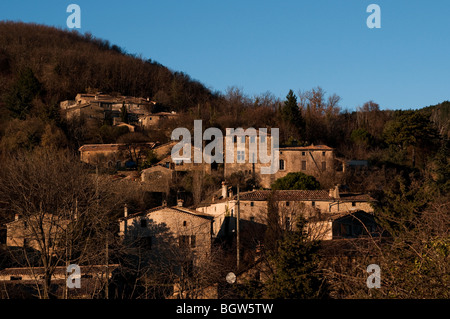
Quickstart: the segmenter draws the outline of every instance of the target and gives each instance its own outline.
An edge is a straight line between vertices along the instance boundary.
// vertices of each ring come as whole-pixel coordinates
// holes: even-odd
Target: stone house
[[[66,289],[67,276],[70,275],[67,271],[67,267],[63,266],[56,266],[51,281],[51,294],[59,297],[64,298],[67,292],[67,297],[74,299],[89,299],[101,296],[101,294],[105,287],[107,274],[109,281],[112,277],[119,264],[111,264],[109,265],[84,265],[80,266],[80,288]],[[0,271],[0,283],[2,287],[0,290],[0,299],[32,298],[39,294],[36,290],[37,286],[43,285],[44,275],[44,267],[21,267],[19,268],[7,268]]]
[[[248,177],[254,176],[258,181],[261,187],[266,189],[270,189],[273,182],[277,179],[283,177],[292,172],[301,172],[316,177],[334,174],[336,170],[336,166],[334,154],[334,149],[325,145],[295,146],[274,148],[274,152],[278,152],[278,171],[273,174],[264,174],[262,169],[276,164],[261,161],[259,154],[259,149],[260,145],[267,145],[266,156],[272,156],[270,148],[272,141],[271,135],[261,131],[256,131],[256,134],[252,136],[244,132],[239,132],[227,140],[226,136],[223,137],[223,163],[206,163],[203,159],[203,163],[193,163],[193,154],[191,157],[191,163],[184,161],[173,161],[170,155],[163,159],[160,164],[172,169],[179,171],[192,171],[190,170],[202,171],[208,174],[223,166],[223,175],[225,179],[236,173],[241,172]],[[194,152],[192,147],[191,155]],[[227,143],[232,143],[232,145],[227,145]],[[229,155],[230,159],[226,160]]]
[[[175,171],[164,166],[159,165],[155,165],[151,167],[143,170],[142,169],[141,176],[141,181],[145,186],[147,191],[152,192],[161,192],[169,194],[172,183],[175,177],[176,173]]]
[[[141,122],[142,126],[147,129],[154,128],[152,129],[158,128],[159,125],[162,120],[170,119],[174,119],[179,115],[175,112],[157,112],[159,113],[154,113],[148,114],[142,117]]]
[[[183,207],[183,201],[179,200],[177,206],[169,207],[165,205],[148,210],[129,215],[126,206],[124,212],[124,216],[119,219],[119,234],[125,242],[142,244],[146,249],[158,252],[167,249],[178,249],[191,251],[195,257],[195,262],[200,262],[204,258],[210,258],[212,243],[212,230],[213,216]]]
[[[115,96],[99,93],[91,94],[85,93],[83,94],[77,94],[74,100],[68,100],[60,102],[60,107],[66,120],[75,117],[82,117],[89,121],[96,120],[110,122],[111,125],[118,122],[118,120],[121,116],[121,111],[122,107],[126,107],[128,115],[128,123],[142,126],[142,120],[146,115],[150,114],[156,102],[144,98],[125,96]]]
[[[327,240],[331,240],[349,238],[356,238],[369,235],[378,237],[383,232],[380,226],[375,222],[374,215],[361,210],[356,211],[348,211],[332,214],[324,214],[315,218],[310,218],[308,226],[308,232],[313,239]]]
[[[273,200],[277,203],[280,213],[280,223],[287,229],[294,227],[295,217],[299,214],[313,221],[314,218],[328,218],[328,216],[337,216],[343,213],[362,211],[370,214],[374,212],[371,203],[373,200],[368,194],[340,193],[339,187],[329,190],[278,190],[274,191],[266,190],[256,190],[239,194],[239,210],[240,220],[248,221],[259,224],[267,225],[267,213],[269,196],[273,196]],[[204,203],[197,207],[197,211],[214,216],[214,221],[213,230],[214,236],[220,236],[224,233],[224,229],[227,228],[227,232],[232,232],[235,228],[235,222],[238,206],[237,195],[229,195],[226,184],[223,184],[221,197]],[[223,223],[229,222],[228,226]],[[315,219],[316,227],[318,225]]]
[[[15,220],[6,224],[7,232],[6,245],[12,247],[22,247],[31,248],[40,251],[44,249],[43,245],[44,241],[49,248],[54,250],[62,239],[64,232],[70,221],[62,217],[52,214],[47,214],[30,216],[26,218],[20,218],[19,214],[15,214]]]
[[[105,167],[112,167],[121,168],[127,166],[127,162],[139,160],[145,160],[148,152],[154,148],[156,144],[152,142],[147,143],[143,143],[127,144],[123,143],[113,144],[88,144],[84,145],[79,148],[80,156],[80,161],[93,165],[99,165]]]

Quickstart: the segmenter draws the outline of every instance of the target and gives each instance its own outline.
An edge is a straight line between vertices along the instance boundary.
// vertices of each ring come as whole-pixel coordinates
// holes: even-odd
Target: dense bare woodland
[[[179,298],[200,298],[208,287],[219,285],[223,297],[260,298],[449,298],[450,210],[449,204],[450,176],[450,102],[408,111],[388,110],[371,100],[355,110],[347,110],[337,94],[329,94],[322,88],[299,88],[297,93],[286,87],[286,99],[280,100],[268,92],[250,98],[240,88],[232,87],[226,92],[213,92],[184,73],[173,71],[159,63],[124,52],[121,48],[87,34],[64,31],[41,25],[7,22],[0,23],[0,225],[10,223],[18,213],[27,224],[38,249],[10,249],[3,242],[0,247],[0,269],[15,267],[44,267],[43,283],[36,286],[35,298],[68,297],[64,292],[52,290],[52,275],[58,267],[70,264],[91,265],[107,264],[119,265],[108,289],[98,288],[92,298],[169,298],[175,286]],[[112,178],[118,171],[100,169],[80,163],[78,147],[90,143],[168,142],[175,127],[193,128],[194,119],[202,119],[205,126],[223,129],[230,127],[279,128],[281,145],[286,146],[324,144],[334,148],[337,156],[345,160],[367,160],[368,168],[347,171],[340,177],[329,175],[317,179],[323,190],[338,184],[345,185],[349,191],[369,193],[374,199],[375,219],[389,235],[335,243],[312,242],[302,230],[287,230],[278,224],[284,209],[271,202],[266,210],[268,229],[246,229],[248,236],[268,242],[263,250],[253,251],[252,240],[244,242],[245,251],[240,270],[235,267],[235,243],[223,242],[214,247],[208,262],[193,268],[187,251],[182,250],[162,228],[159,235],[165,242],[163,253],[157,254],[141,242],[122,242],[118,236],[118,218],[122,217],[125,203],[132,214],[155,206],[140,184]],[[67,120],[59,114],[59,101],[72,99],[79,92],[99,92],[148,98],[157,102],[155,111],[175,111],[182,116],[163,121],[159,128],[131,133],[100,122],[96,127],[86,127],[82,120]],[[176,180],[171,187],[175,193],[179,190],[189,193],[193,205],[211,197],[222,181],[220,174],[204,176],[192,173]],[[267,281],[249,280],[231,287],[223,280],[228,272],[244,273],[246,267],[265,274]],[[365,268],[371,263],[380,264],[382,271],[382,289],[367,289]],[[230,182],[234,188],[239,184],[242,190],[251,190],[256,185],[246,176],[236,175]],[[143,162],[134,173],[138,175],[142,166],[152,164]],[[14,296],[14,291],[7,291],[3,298]],[[302,277],[302,285],[290,287]],[[302,260],[292,251],[301,251]]]

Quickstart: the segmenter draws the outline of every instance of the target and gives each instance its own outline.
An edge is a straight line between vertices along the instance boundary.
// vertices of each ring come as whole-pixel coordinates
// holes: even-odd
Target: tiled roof
[[[165,112],[159,112],[157,113],[151,113],[147,114],[148,117],[155,116],[178,116],[178,114],[177,113]]]
[[[363,194],[345,193],[340,193],[340,200],[343,201],[373,201],[374,199],[368,194]]]
[[[33,275],[44,275],[44,267],[21,267],[19,268],[7,268],[0,271],[0,276],[4,276]],[[92,265],[90,266],[80,266],[81,273],[98,273],[105,272],[106,266],[104,265]],[[65,266],[59,266],[55,268],[54,273],[55,275],[60,274],[65,274],[67,269]],[[119,266],[118,264],[109,264],[108,267],[109,271],[111,271]]]
[[[273,191],[273,195],[275,200],[280,201],[284,200],[288,201],[303,200],[321,200],[329,200],[330,198],[327,190],[279,190],[277,191]],[[240,194],[240,200],[252,200],[256,201],[260,200],[264,201],[268,199],[272,192],[272,191],[268,190],[257,190]],[[237,195],[233,197],[237,199]]]
[[[365,219],[369,218],[373,219],[373,213],[369,213],[359,209],[356,210],[350,210],[337,212],[329,213],[321,213],[320,215],[311,217],[307,220],[312,221],[321,221],[325,220],[334,221],[344,217],[353,216],[357,218],[360,218]]]
[[[145,215],[158,211],[166,209],[172,210],[176,212],[182,213],[186,213],[192,215],[194,215],[201,218],[206,218],[210,219],[214,217],[213,216],[196,211],[185,207],[175,206],[170,207],[166,206],[160,206],[147,210],[128,215],[127,217],[122,217],[118,219],[121,220],[125,220],[139,216]]]
[[[127,144],[122,143],[120,144],[88,144],[84,145],[79,148],[79,151],[116,151],[120,149],[122,147],[126,147]],[[139,143],[139,146],[143,146],[152,148],[156,145],[155,144],[154,142],[151,142],[147,143]]]
[[[300,146],[284,147],[280,147],[280,151],[287,150],[306,151],[317,150],[326,151],[330,151],[334,149],[326,145],[310,145],[308,146]]]
[[[273,191],[274,199],[278,201],[293,201],[314,200],[318,201],[323,200],[329,201],[334,199],[329,195],[329,191],[325,190],[277,190]],[[264,201],[268,199],[272,191],[268,190],[258,190],[240,194],[240,200],[257,201]],[[370,196],[366,194],[362,194],[340,193],[339,201],[369,201],[373,200]],[[236,194],[233,199],[237,199]]]
[[[143,104],[154,104],[157,102],[151,101],[147,101],[147,99],[141,97],[123,96],[113,96],[105,94],[80,94],[79,97],[81,99],[90,100],[94,102],[107,102],[114,103],[127,102]]]

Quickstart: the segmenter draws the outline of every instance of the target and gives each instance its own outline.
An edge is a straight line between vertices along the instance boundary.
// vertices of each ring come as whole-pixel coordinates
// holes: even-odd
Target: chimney
[[[19,220],[19,214],[16,213],[15,216],[15,221]]]
[[[227,185],[225,181],[223,181],[222,184],[222,198],[227,198]]]
[[[337,184],[334,188],[330,189],[329,194],[330,197],[335,198],[340,198],[339,191],[339,186],[341,185]]]
[[[126,218],[128,215],[128,208],[126,203],[124,206],[124,217]]]
[[[177,202],[177,206],[179,207],[183,207],[184,200],[182,199],[178,199]]]

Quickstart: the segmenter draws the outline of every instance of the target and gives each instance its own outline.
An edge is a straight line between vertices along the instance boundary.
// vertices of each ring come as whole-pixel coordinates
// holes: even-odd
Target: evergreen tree
[[[318,257],[317,253],[319,248],[318,242],[309,240],[305,231],[306,219],[300,218],[296,226],[295,231],[285,233],[283,238],[280,243],[276,254],[271,257],[275,267],[275,273],[266,285],[268,296],[272,298],[295,299],[323,298],[327,296],[327,291],[325,282],[318,272]]]
[[[268,198],[267,205],[267,225],[264,242],[265,242],[265,251],[269,254],[274,253],[278,248],[277,244],[282,236],[282,229],[280,223],[279,224],[280,218],[279,211],[277,203],[274,198],[274,192],[271,192]]]
[[[435,175],[435,182],[438,189],[441,194],[448,194],[450,190],[450,174],[449,147],[446,145],[450,142],[444,141],[441,147],[437,153],[434,159],[434,167],[433,171]]]
[[[128,123],[128,112],[124,102],[122,104],[121,111],[121,115],[120,113],[121,119],[121,121],[124,123]]]
[[[18,78],[13,84],[6,96],[5,100],[7,108],[11,111],[11,113],[14,118],[25,119],[28,114],[29,114],[32,107],[32,102],[34,98],[40,94],[42,89],[42,85],[35,76],[33,72],[30,68],[26,68],[20,72]]]
[[[303,119],[300,112],[298,104],[296,95],[294,94],[292,90],[290,90],[282,107],[281,110],[282,119],[287,122],[295,126],[299,130],[304,127],[303,126]]]
[[[412,147],[411,161],[412,167],[415,167],[416,157],[416,148],[431,149],[431,146],[435,144],[437,140],[438,134],[436,130],[431,124],[430,120],[422,113],[415,111],[396,111],[394,119],[386,123],[383,133],[384,141],[389,145],[395,145],[399,151],[405,151],[408,147]]]
[[[403,233],[412,230],[414,226],[413,220],[419,217],[426,207],[430,200],[430,195],[423,181],[410,174],[406,176],[398,175],[390,186],[385,188],[382,195],[376,204],[377,218],[377,222],[394,237],[398,236]]]
[[[301,172],[291,172],[285,176],[276,180],[271,186],[273,190],[316,190],[320,189],[320,183],[313,176],[307,175]]]

